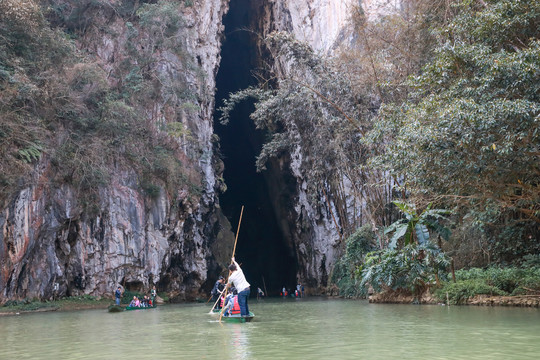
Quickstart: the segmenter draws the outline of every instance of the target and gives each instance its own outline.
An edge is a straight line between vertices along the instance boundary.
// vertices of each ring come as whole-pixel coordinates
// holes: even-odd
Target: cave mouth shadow
[[[276,195],[268,184],[278,172],[257,173],[255,166],[256,157],[260,152],[266,134],[256,128],[249,116],[254,110],[254,101],[246,101],[238,105],[231,113],[229,124],[225,126],[219,122],[221,113],[217,110],[230,93],[258,84],[253,74],[261,62],[256,41],[258,32],[256,20],[262,8],[262,0],[231,0],[229,10],[223,21],[225,28],[225,38],[222,45],[220,66],[216,79],[216,110],[214,114],[214,129],[220,140],[220,149],[225,167],[224,175],[227,191],[220,195],[220,206],[231,224],[234,233],[237,228],[241,207],[245,206],[236,249],[236,259],[241,265],[254,295],[258,287],[272,295],[278,295],[283,286],[292,288],[296,285],[297,261],[291,242],[287,240],[280,222],[276,215],[279,211],[274,208]]]

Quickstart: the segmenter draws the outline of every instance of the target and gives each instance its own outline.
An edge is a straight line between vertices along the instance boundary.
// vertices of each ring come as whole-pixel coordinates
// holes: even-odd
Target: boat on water
[[[255,316],[254,315],[254,314],[250,311],[248,316],[232,315],[227,316],[223,316],[221,317],[221,321],[233,323],[242,323],[251,322]]]
[[[124,309],[127,310],[143,310],[154,309],[158,306],[153,305],[155,306],[145,307],[134,307],[128,306]]]
[[[223,316],[221,317],[221,321],[237,323],[240,323],[251,322],[255,315],[250,311],[248,316],[242,316],[238,314],[235,314],[227,316]],[[221,309],[213,309],[211,313],[209,314],[219,316],[221,311]]]
[[[108,312],[120,312],[124,311],[124,307],[123,307],[119,305],[113,304],[108,307]]]

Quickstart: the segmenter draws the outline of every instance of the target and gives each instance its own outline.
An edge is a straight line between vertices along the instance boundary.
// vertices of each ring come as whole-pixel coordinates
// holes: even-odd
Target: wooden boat
[[[241,323],[250,322],[254,319],[254,314],[250,311],[248,316],[233,315],[229,316],[223,316],[221,317],[221,321],[233,323]]]
[[[153,309],[157,307],[157,306],[153,305],[155,306],[149,307],[132,307],[128,306],[124,309],[127,310],[142,310]]]
[[[124,307],[123,307],[119,305],[113,304],[108,307],[108,312],[120,312],[124,311]]]

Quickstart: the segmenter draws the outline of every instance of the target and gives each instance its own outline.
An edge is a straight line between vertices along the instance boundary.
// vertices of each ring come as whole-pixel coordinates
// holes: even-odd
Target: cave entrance
[[[224,177],[228,190],[220,196],[221,208],[231,224],[234,232],[236,232],[242,204],[245,207],[236,250],[236,258],[241,265],[254,295],[257,288],[266,289],[270,295],[277,295],[283,286],[294,287],[296,283],[297,263],[293,248],[278,220],[275,196],[279,196],[272,191],[270,169],[265,174],[257,173],[255,167],[255,159],[261,149],[265,134],[256,129],[249,116],[254,108],[252,102],[245,102],[238,105],[231,115],[229,124],[224,126],[219,123],[220,113],[216,110],[214,119],[215,131],[220,138],[221,152],[225,166]],[[263,8],[263,0],[231,0],[228,14],[224,17],[225,35],[221,53],[222,58],[216,80],[216,108],[220,107],[228,94],[257,84],[252,72],[256,69],[260,59],[256,41],[258,12]]]

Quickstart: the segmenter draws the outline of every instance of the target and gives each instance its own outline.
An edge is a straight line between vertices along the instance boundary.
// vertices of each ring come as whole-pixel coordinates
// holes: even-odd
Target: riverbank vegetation
[[[502,267],[492,266],[485,269],[473,268],[466,270],[459,270],[455,272],[456,282],[447,282],[441,287],[435,290],[434,294],[442,303],[447,301],[451,304],[461,304],[478,295],[518,296],[519,295],[536,295],[540,296],[540,265],[530,265],[526,263],[520,266]]]
[[[232,95],[222,108],[224,122],[234,104],[249,97],[256,98],[255,110],[251,116],[257,127],[268,132],[268,140],[257,160],[258,169],[264,170],[265,164],[272,157],[287,158],[301,178],[308,179],[305,189],[312,203],[329,214],[342,242],[343,255],[334,267],[329,286],[344,296],[365,296],[368,287],[375,291],[393,290],[410,292],[417,298],[426,291],[432,291],[453,303],[459,303],[475,294],[538,294],[537,268],[522,268],[526,259],[540,251],[540,0],[472,0],[434,1],[404,1],[401,11],[372,20],[358,6],[351,16],[353,42],[338,49],[334,57],[322,56],[287,34],[273,33],[266,40],[267,48],[276,60],[275,66],[260,75],[265,78],[260,87],[247,89]],[[514,287],[501,286],[505,277],[513,279]],[[358,237],[358,224],[365,224]],[[476,270],[453,271],[472,267]]]

